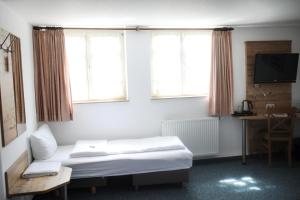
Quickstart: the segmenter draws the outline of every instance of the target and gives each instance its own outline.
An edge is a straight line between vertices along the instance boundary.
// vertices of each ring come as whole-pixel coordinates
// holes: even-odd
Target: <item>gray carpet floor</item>
[[[217,161],[204,161],[196,162],[191,170],[190,177],[190,181],[183,187],[176,185],[169,184],[165,185],[147,186],[142,187],[136,192],[130,185],[102,187],[97,188],[97,193],[92,195],[88,189],[73,189],[69,190],[69,200],[159,200],[181,200],[185,199],[190,200],[234,200],[238,199],[253,200],[267,200],[271,199],[278,200],[300,200],[300,162],[295,162],[292,168],[287,167],[287,162],[281,161],[275,161],[272,167],[268,167],[267,163],[265,159],[253,158],[248,160],[247,165],[241,165],[240,159]],[[35,197],[35,200],[50,200],[59,199],[51,193]]]

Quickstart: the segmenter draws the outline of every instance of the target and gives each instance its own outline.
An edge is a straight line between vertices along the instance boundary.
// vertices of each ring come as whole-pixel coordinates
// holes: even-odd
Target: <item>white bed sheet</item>
[[[112,140],[108,141],[107,146],[108,150],[107,151],[109,155],[118,154],[142,153],[147,152],[165,151],[170,150],[175,150],[184,149],[185,147],[181,140],[176,136],[155,136],[157,137],[142,138],[132,139],[128,139]]]
[[[70,156],[74,145],[68,145],[66,146],[59,146],[55,154],[49,159],[39,162],[46,162],[53,161],[62,163],[62,165],[71,167],[73,170],[72,175],[72,179],[94,177],[101,177],[114,176],[135,174],[144,173],[163,171],[167,171],[183,169],[189,169],[192,165],[192,159],[193,155],[187,148],[179,150],[159,151],[155,152],[151,152],[128,154],[122,154],[103,156],[92,157],[72,158]]]

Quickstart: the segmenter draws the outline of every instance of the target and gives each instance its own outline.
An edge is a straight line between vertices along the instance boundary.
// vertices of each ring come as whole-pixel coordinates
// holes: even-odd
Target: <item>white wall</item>
[[[240,28],[233,31],[233,51],[234,73],[234,88],[235,88],[234,92],[235,106],[245,97],[245,73],[245,59],[244,42],[247,41],[272,40],[292,40],[292,52],[300,53],[300,25],[295,27],[278,27],[274,28],[270,27],[262,28]],[[297,82],[292,84],[292,104],[300,108],[300,68],[298,68]],[[300,120],[297,121],[294,133],[295,137],[300,137]],[[231,144],[226,144],[227,147]]]
[[[12,142],[4,148],[0,147],[0,163],[1,161],[0,170],[0,200],[5,199],[5,192],[3,174],[20,155],[24,151],[28,148],[28,142],[27,138],[36,128],[37,124],[36,120],[34,88],[33,62],[32,49],[32,27],[26,22],[2,3],[0,1],[0,27],[13,34],[21,38],[21,43],[22,58],[23,70],[24,88],[26,117],[26,121],[27,131],[17,138]]]
[[[240,28],[233,31],[233,57],[234,64],[235,96],[234,94],[236,100],[241,100],[240,97],[245,96],[245,90],[239,90],[239,88],[245,88],[245,82],[240,78],[242,74],[244,78],[245,70],[245,59],[244,42],[247,41],[272,40],[292,40],[292,52],[300,52],[300,40],[299,36],[300,32],[300,26],[296,27],[289,27],[269,28],[271,27],[265,28]],[[299,93],[300,85],[300,70],[298,70],[297,84],[293,84],[292,92],[292,96],[293,102],[300,102],[300,91]]]
[[[150,100],[150,47],[150,36],[149,32],[137,32],[133,31],[127,33],[127,50],[129,101],[125,102],[82,104],[74,105],[74,121],[61,123],[51,123],[51,127],[55,133],[57,139],[60,144],[73,144],[77,139],[102,138],[112,139],[119,138],[129,138],[153,136],[160,134],[160,124],[163,119],[206,116],[208,102],[206,97],[198,98],[182,98],[176,99],[154,100]],[[0,199],[4,199],[3,173],[17,158],[24,150],[28,148],[27,138],[37,127],[35,108],[33,67],[32,54],[32,45],[31,26],[0,2],[0,27],[20,37],[21,39],[24,83],[27,124],[27,132],[20,136],[5,148],[0,148],[0,190],[1,194]],[[245,61],[244,42],[254,40],[293,40],[292,46],[293,52],[300,52],[300,27],[278,27],[276,28],[236,28],[233,32],[233,51],[234,73],[234,98],[236,107],[245,97]],[[241,124],[239,120],[231,117],[221,119],[220,138],[220,148],[221,152],[219,156],[241,155]],[[293,85],[293,103],[300,104],[300,82],[299,69],[298,74],[298,83]]]
[[[55,133],[55,136],[60,144],[71,144],[80,139],[105,138],[109,139],[122,138],[130,138],[160,135],[160,124],[163,119],[191,117],[198,116],[207,116],[207,111],[208,101],[206,97],[198,98],[182,98],[176,99],[154,100],[150,100],[150,45],[150,33],[144,31],[138,32],[132,31],[127,33],[127,38],[128,80],[129,102],[100,103],[88,104],[74,104],[74,121],[61,123],[50,123],[51,127]],[[245,57],[244,42],[254,40],[292,40],[292,48],[294,52],[300,52],[300,27],[279,27],[275,28],[236,28],[233,32],[233,52],[234,74],[234,96],[235,108],[245,97]],[[221,119],[220,138],[220,156],[232,156],[241,154],[241,122],[235,118],[229,117]],[[293,84],[293,102],[300,102],[300,87],[300,75],[298,75],[298,80],[297,84]]]
[[[246,96],[245,65],[245,49],[244,42],[247,41],[274,40],[292,40],[292,52],[296,52],[300,53],[300,27],[267,27],[253,28],[236,28],[233,32],[232,38],[234,73],[234,104],[236,108],[239,104]],[[220,144],[220,156],[241,155],[241,123],[237,120],[229,117],[221,121]],[[300,106],[300,70],[298,70],[297,83],[292,85],[292,96],[293,104]],[[296,126],[295,136],[300,137],[300,125],[299,120]]]
[[[204,115],[207,111],[207,98],[186,98],[176,99],[154,100],[150,100],[150,34],[149,32],[138,32],[132,31],[127,33],[126,38],[128,67],[128,82],[129,102],[123,102],[102,103],[88,104],[74,104],[74,116],[75,118],[73,122],[59,123],[50,124],[53,129],[60,144],[67,144],[74,143],[77,139],[98,138],[106,138],[110,139],[119,138],[127,138],[151,136],[160,134],[160,124],[162,119],[173,118],[192,115]]]

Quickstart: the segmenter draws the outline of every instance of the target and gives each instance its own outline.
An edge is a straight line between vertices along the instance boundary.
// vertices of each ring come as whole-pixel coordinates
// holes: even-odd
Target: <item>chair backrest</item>
[[[272,136],[273,133],[279,133],[277,132],[284,133],[288,134],[286,135],[291,137],[293,133],[294,123],[294,121],[296,110],[295,108],[290,107],[288,108],[271,108],[267,109],[268,123],[268,132],[269,136]]]

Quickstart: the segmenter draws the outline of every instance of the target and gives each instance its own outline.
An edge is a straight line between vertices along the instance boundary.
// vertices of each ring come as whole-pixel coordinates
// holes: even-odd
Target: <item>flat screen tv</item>
[[[292,82],[296,82],[297,74],[298,61],[299,55],[298,53],[291,53],[287,54],[256,54],[255,60],[254,75],[254,82],[255,84],[264,83],[277,83]]]

